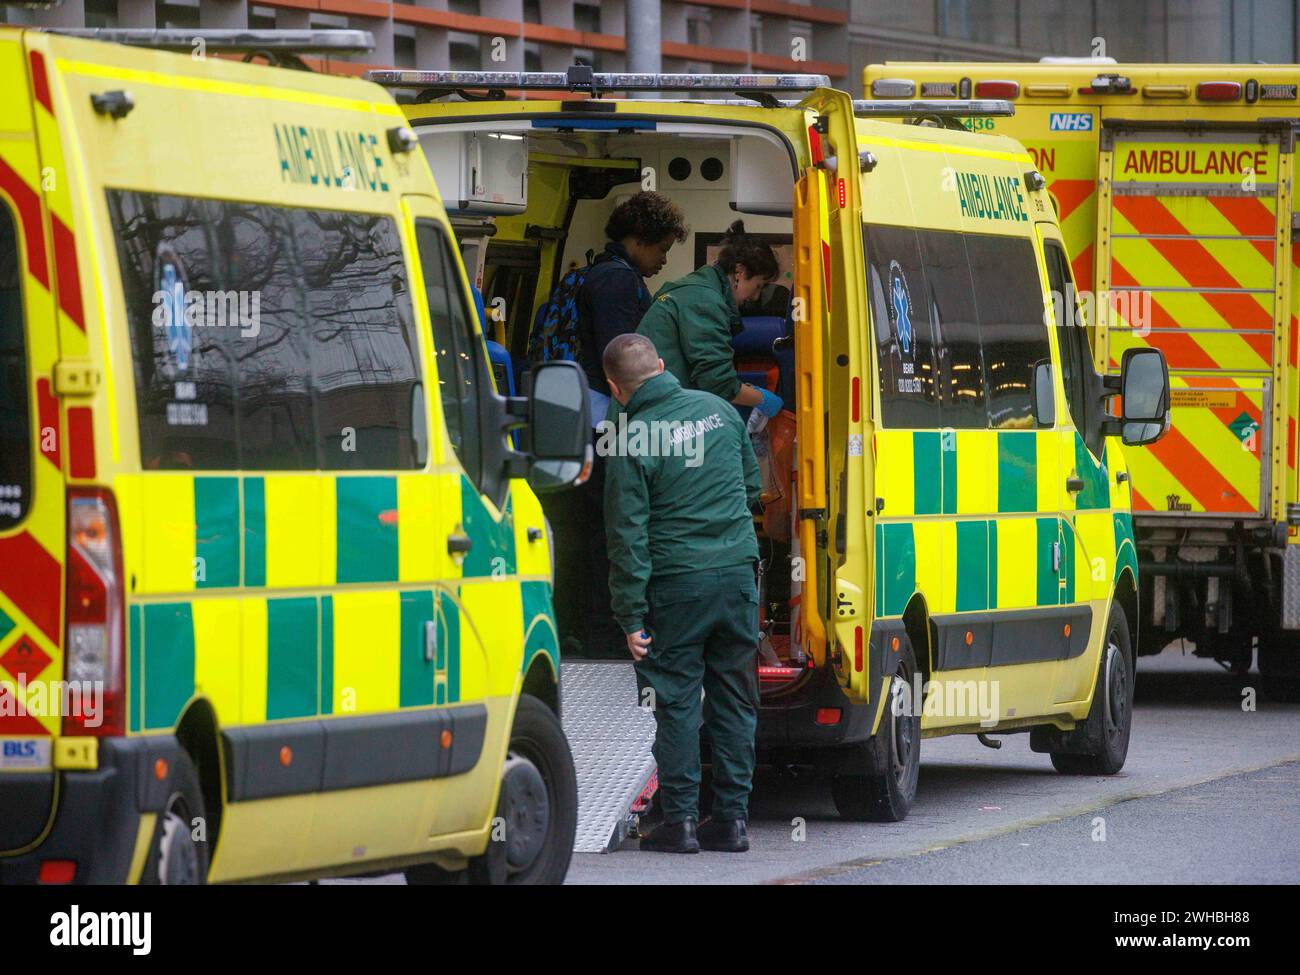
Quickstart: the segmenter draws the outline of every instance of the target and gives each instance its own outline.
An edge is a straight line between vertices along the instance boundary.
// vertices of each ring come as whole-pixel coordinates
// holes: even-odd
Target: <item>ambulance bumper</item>
[[[0,856],[0,884],[38,884],[42,864],[48,861],[73,861],[76,865],[73,884],[126,884],[142,813],[161,811],[167,799],[167,782],[159,782],[150,771],[158,758],[170,761],[180,747],[171,735],[146,738],[100,740],[97,770],[62,770],[46,773],[0,773],[0,809],[22,808],[17,804],[45,800],[48,819],[49,787],[53,784],[57,805],[53,823],[34,850],[18,856]],[[19,775],[43,777],[44,789],[16,780]],[[41,815],[38,810],[23,810],[24,817]]]
[[[866,704],[849,700],[829,668],[815,671],[804,685],[789,696],[760,703],[757,736],[758,759],[761,763],[811,765],[832,769],[842,764],[859,767],[863,758],[863,744],[871,739],[874,709]]]

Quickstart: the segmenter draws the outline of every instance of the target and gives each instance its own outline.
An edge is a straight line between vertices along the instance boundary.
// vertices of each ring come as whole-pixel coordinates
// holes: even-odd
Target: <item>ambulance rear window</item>
[[[418,349],[403,253],[395,221],[387,216],[198,199],[110,190],[107,198],[116,235],[135,362],[141,457],[144,469],[269,470],[409,469],[421,466],[423,407]]]
[[[24,323],[17,232],[12,212],[0,203],[0,529],[10,528],[22,520],[31,503],[33,446],[28,387]]]

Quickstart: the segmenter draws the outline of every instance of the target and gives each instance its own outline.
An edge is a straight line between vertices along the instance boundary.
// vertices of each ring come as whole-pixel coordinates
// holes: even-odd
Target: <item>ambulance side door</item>
[[[1057,430],[1061,483],[1057,567],[1064,624],[1069,627],[1063,664],[1056,679],[1053,695],[1054,704],[1085,699],[1092,685],[1093,669],[1087,652],[1101,617],[1091,610],[1096,600],[1106,600],[1114,573],[1115,552],[1109,477],[1101,428],[1101,380],[1093,368],[1085,321],[1073,280],[1069,259],[1058,227],[1052,223],[1038,223],[1037,230],[1042,245],[1049,289],[1052,296],[1062,397],[1057,406]]]
[[[500,626],[475,603],[473,577],[490,576],[508,519],[481,496],[484,471],[485,398],[493,391],[482,339],[464,281],[453,235],[434,199],[407,195],[402,203],[413,234],[418,275],[413,290],[415,301],[427,308],[429,355],[425,357],[430,462],[429,484],[418,489],[433,497],[433,511],[425,532],[426,555],[420,569],[431,573],[434,594],[433,619],[425,649],[434,666],[433,705],[451,707],[456,713],[470,713],[502,693],[498,685],[510,677],[496,652]],[[471,766],[453,757],[458,773],[473,770],[472,778],[494,785],[499,775],[483,776],[485,761],[496,767],[498,745],[509,732],[508,708],[488,706],[484,726],[467,725],[456,733],[456,749],[462,741],[475,752]],[[481,827],[490,812],[495,788],[456,789],[455,800],[437,804],[433,835]]]

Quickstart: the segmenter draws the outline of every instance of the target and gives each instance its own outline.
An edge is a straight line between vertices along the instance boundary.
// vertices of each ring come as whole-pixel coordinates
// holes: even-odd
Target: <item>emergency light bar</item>
[[[854,116],[865,117],[901,117],[924,116],[939,118],[959,118],[977,116],[1009,117],[1015,114],[1013,103],[1003,99],[914,99],[885,101],[853,100]]]
[[[854,116],[887,118],[902,117],[959,118],[977,116],[1001,117],[1015,115],[1014,105],[1009,101],[998,99],[916,99],[887,101],[853,100]],[[690,100],[694,104],[719,105],[743,107],[753,107],[753,101],[734,99],[700,100]],[[775,107],[796,108],[801,103],[791,100],[780,100]]]
[[[451,92],[486,89],[501,98],[506,90],[543,91],[564,91],[589,94],[597,98],[602,91],[638,92],[692,92],[741,91],[750,92],[806,91],[830,86],[829,76],[817,74],[702,74],[596,73],[588,66],[576,65],[563,72],[525,72],[406,70],[374,70],[365,73],[365,78],[386,87],[444,91]]]
[[[186,52],[192,51],[199,40],[210,51],[238,53],[338,54],[370,52],[375,46],[373,34],[369,31],[345,29],[269,29],[265,30],[217,29],[83,28],[52,28],[41,28],[50,33],[127,45]]]

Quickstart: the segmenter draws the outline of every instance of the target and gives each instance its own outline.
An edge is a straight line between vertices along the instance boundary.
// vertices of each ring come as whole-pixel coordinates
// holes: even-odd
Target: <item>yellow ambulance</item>
[[[830,774],[837,808],[848,818],[902,819],[915,795],[922,735],[1023,733],[1063,771],[1112,773],[1124,763],[1130,729],[1137,574],[1124,447],[1160,437],[1166,424],[1167,376],[1158,350],[1133,349],[1113,382],[1094,373],[1082,329],[1052,326],[1067,313],[1050,300],[1072,277],[1060,227],[1032,158],[1014,140],[965,132],[955,119],[1010,111],[1005,102],[857,103],[818,76],[604,75],[577,66],[565,73],[373,72],[371,78],[411,94],[405,108],[472,253],[512,371],[523,371],[530,328],[556,280],[604,244],[602,229],[613,206],[638,189],[656,190],[682,206],[692,227],[650,288],[706,264],[735,216],[774,247],[790,297],[776,314],[745,315],[733,341],[741,376],[783,395],[798,427],[793,460],[768,467],[771,501],[760,530],[759,761],[816,765]],[[650,100],[601,97],[610,90],[667,95]]]
[[[552,488],[578,479],[586,459],[586,382],[569,363],[533,373],[529,398],[503,398],[494,390],[476,312],[429,168],[397,105],[376,85],[213,56],[256,49],[281,64],[366,44],[360,33],[101,32],[122,45],[7,27],[0,37],[0,496],[0,882],[180,883],[289,879],[405,869],[410,880],[560,882],[568,867],[576,822],[574,763],[559,723],[558,659],[547,526],[526,477]],[[518,426],[526,452],[511,448],[507,433]]]
[[[1259,641],[1259,668],[1274,693],[1294,699],[1300,691],[1300,480],[1297,476],[1297,421],[1300,411],[1294,199],[1294,144],[1300,109],[1294,65],[1127,65],[1087,59],[1081,62],[956,65],[903,63],[868,66],[863,75],[868,98],[885,100],[965,94],[1013,101],[1014,116],[965,119],[971,130],[1009,135],[1025,144],[1048,183],[1078,283],[1093,308],[1092,351],[1097,369],[1113,374],[1129,348],[1157,348],[1165,353],[1173,380],[1171,435],[1131,454],[1135,526],[1144,582],[1139,653],[1155,653],[1180,636],[1195,642],[1196,652],[1244,673],[1251,666],[1253,642]]]

